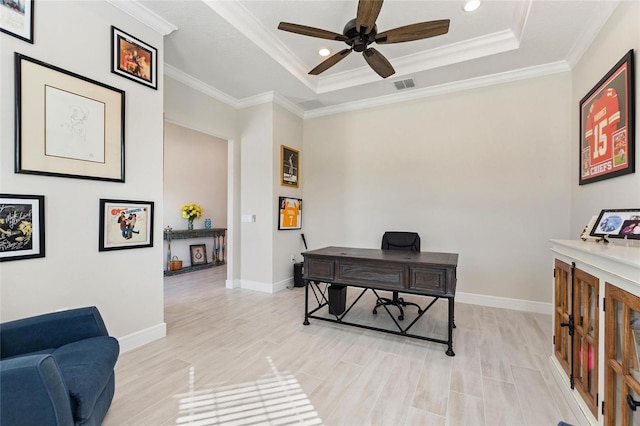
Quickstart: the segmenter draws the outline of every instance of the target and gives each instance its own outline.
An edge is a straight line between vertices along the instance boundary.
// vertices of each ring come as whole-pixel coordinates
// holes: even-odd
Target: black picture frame
[[[633,50],[629,50],[580,102],[579,173],[579,186],[636,172],[635,171],[635,93],[634,54]]]
[[[199,265],[203,265],[208,263],[207,259],[206,244],[194,244],[189,246],[190,248],[190,255],[191,265],[194,266]]]
[[[5,1],[0,2],[0,8],[4,9],[0,13],[0,31],[32,44],[34,43],[34,0],[23,0],[22,2],[12,1],[11,2]]]
[[[111,25],[111,72],[133,81],[151,88],[157,91],[157,49],[133,36]]]
[[[300,155],[299,151],[281,144],[281,185],[291,187],[299,187],[300,173]]]
[[[141,201],[100,199],[99,224],[99,251],[105,251],[140,248],[153,247],[154,205],[153,201]]]
[[[278,230],[291,230],[302,229],[302,199],[293,197],[288,197],[280,196],[278,204]]]
[[[635,209],[605,209],[601,211],[590,233],[594,237],[605,237],[625,239],[640,239],[640,208]]]
[[[0,194],[0,262],[45,257],[45,200],[43,195]]]
[[[15,57],[15,103],[16,107],[15,124],[15,173],[29,174],[119,182],[125,182],[125,91],[118,89],[16,52]]]

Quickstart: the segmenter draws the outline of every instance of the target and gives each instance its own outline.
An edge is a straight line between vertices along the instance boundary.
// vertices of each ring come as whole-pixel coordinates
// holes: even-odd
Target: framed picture
[[[633,239],[640,239],[640,208],[636,209],[608,209],[602,210],[595,223],[590,233],[591,236],[600,237],[626,238]]]
[[[206,244],[197,244],[195,245],[190,245],[190,253],[191,265],[196,265],[207,264]]]
[[[112,25],[111,30],[112,43],[111,72],[157,90],[157,50],[149,45],[113,26]]]
[[[15,53],[16,95],[16,145],[15,172],[64,177],[124,182],[124,135],[125,95],[123,91],[20,54]]]
[[[635,172],[635,110],[634,87],[634,67],[633,50],[630,50],[597,84],[580,102],[580,157],[579,184],[582,185]]]
[[[283,145],[281,147],[281,185],[286,186],[295,187],[299,187],[299,151]]]
[[[286,197],[279,197],[278,230],[301,229],[302,225],[302,199]]]
[[[99,251],[104,251],[149,247],[153,247],[154,202],[100,199],[99,249]]]
[[[44,196],[38,195],[28,195],[0,194],[0,261],[5,261],[45,257],[45,231]]]
[[[0,31],[25,41],[33,44],[34,10],[34,0],[0,0]]]

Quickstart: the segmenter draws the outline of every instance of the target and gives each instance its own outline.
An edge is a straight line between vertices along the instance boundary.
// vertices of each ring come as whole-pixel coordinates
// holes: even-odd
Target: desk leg
[[[304,325],[309,325],[308,314],[309,310],[308,309],[308,291],[309,285],[310,285],[308,280],[305,280],[305,318],[303,324]]]
[[[448,298],[449,303],[448,306],[449,315],[448,338],[448,348],[445,355],[451,356],[455,356],[453,349],[453,338],[454,316],[454,298],[450,297],[452,298]]]

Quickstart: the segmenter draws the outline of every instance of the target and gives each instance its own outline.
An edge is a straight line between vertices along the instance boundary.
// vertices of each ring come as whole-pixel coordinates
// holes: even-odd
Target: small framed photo
[[[0,261],[6,261],[45,257],[45,235],[44,196],[38,195],[28,195],[0,194]]]
[[[34,0],[0,0],[0,31],[25,41],[33,44],[34,10]]]
[[[278,230],[302,229],[302,199],[286,197],[279,197]]]
[[[209,263],[207,262],[206,245],[204,244],[196,244],[194,245],[190,245],[190,257],[192,266],[205,264]]]
[[[125,157],[124,142],[125,92],[88,78],[23,55],[16,52],[14,56],[16,87],[15,94],[16,116],[16,129],[15,172],[19,173],[120,182],[124,182],[124,165]]]
[[[634,63],[633,50],[630,50],[592,89],[580,102],[580,121],[579,184],[583,185],[635,172],[635,132]]]
[[[111,27],[112,45],[111,72],[157,90],[157,50],[153,47],[115,27]]]
[[[295,187],[299,187],[299,151],[283,145],[281,147],[281,185],[286,186]]]
[[[105,251],[149,247],[153,247],[154,202],[146,201],[112,200],[106,199],[100,199],[99,249],[99,251]]]
[[[636,209],[608,209],[602,210],[595,223],[590,233],[591,236],[598,237],[626,238],[631,239],[640,239],[640,208]]]

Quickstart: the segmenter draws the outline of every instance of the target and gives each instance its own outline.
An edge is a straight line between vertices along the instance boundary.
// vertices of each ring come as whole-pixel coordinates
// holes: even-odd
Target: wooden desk
[[[304,253],[305,307],[305,325],[309,325],[309,318],[341,323],[349,325],[447,344],[446,355],[453,356],[454,303],[456,286],[456,273],[458,254],[448,253],[417,252],[337,247],[328,247]],[[371,290],[378,297],[376,290],[395,291],[434,298],[426,308],[422,309],[417,318],[407,326],[403,328],[390,313],[399,331],[378,328],[344,321],[344,318],[366,290]],[[448,341],[412,334],[408,329],[440,298],[448,298]],[[312,315],[329,303],[319,287],[321,283],[359,287],[364,289],[360,296],[341,315],[334,315],[335,319]],[[319,306],[309,311],[309,290],[311,286]],[[317,288],[320,294],[318,299]]]

